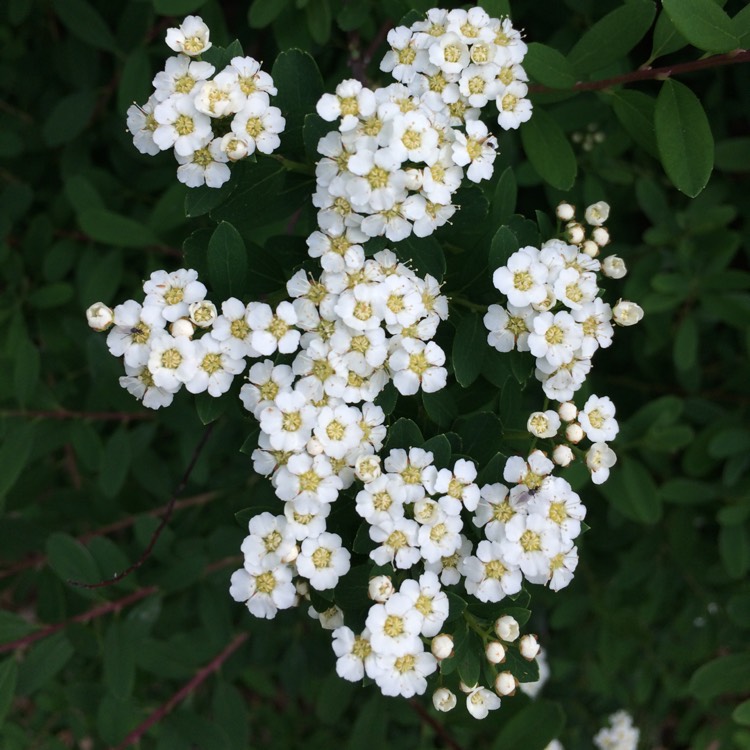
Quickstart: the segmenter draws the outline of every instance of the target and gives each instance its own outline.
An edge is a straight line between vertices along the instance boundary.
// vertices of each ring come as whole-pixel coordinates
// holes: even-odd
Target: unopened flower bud
[[[600,227],[596,227],[592,232],[592,238],[599,247],[603,247],[607,245],[610,241],[610,236],[608,230],[604,226]]]
[[[637,304],[633,302],[625,300],[620,300],[612,309],[614,322],[621,326],[631,326],[636,324],[642,320],[644,313],[643,309]]]
[[[562,202],[557,206],[556,213],[557,217],[562,221],[568,222],[574,218],[575,214],[575,207],[567,202]]]
[[[579,245],[584,241],[585,237],[584,227],[576,222],[569,222],[566,226],[566,235],[570,243],[575,245]]]
[[[295,587],[297,594],[301,597],[309,599],[309,589],[308,582],[299,578],[295,583]]]
[[[431,652],[436,659],[441,660],[445,659],[451,656],[453,652],[454,644],[453,638],[447,634],[439,634],[432,639],[431,644]]]
[[[552,459],[557,466],[566,467],[574,460],[574,455],[572,449],[566,445],[557,445],[553,452]]]
[[[472,692],[479,687],[478,684],[472,686],[468,686],[467,684],[460,680],[459,684],[459,688],[463,693],[468,694]]]
[[[570,423],[566,429],[566,439],[570,442],[574,444],[578,443],[582,440],[584,436],[584,432],[580,424],[576,423]]]
[[[322,444],[315,436],[311,437],[306,446],[306,450],[309,455],[314,457],[323,453],[324,452],[324,448]]]
[[[457,699],[454,693],[445,687],[439,688],[434,692],[432,699],[434,708],[438,711],[443,712],[451,711],[457,705]]]
[[[186,318],[181,318],[170,324],[170,332],[175,338],[180,337],[192,338],[195,329],[191,321]]]
[[[497,619],[494,625],[495,632],[500,639],[506,642],[512,642],[518,638],[520,630],[517,620],[511,616],[506,615]]]
[[[406,181],[404,186],[407,190],[416,192],[421,190],[423,181],[423,174],[422,170],[412,168],[405,170],[405,175]]]
[[[395,591],[393,584],[389,576],[381,575],[370,579],[368,586],[368,595],[370,599],[378,603],[383,603],[387,601]]]
[[[530,661],[534,660],[539,652],[540,648],[539,644],[535,635],[529,634],[522,637],[519,643],[519,650],[522,657]]]
[[[623,278],[627,272],[626,266],[623,260],[616,255],[611,255],[602,260],[601,269],[604,275],[610,278],[617,279]]]
[[[515,694],[517,682],[512,673],[508,671],[499,672],[495,680],[494,687],[496,693],[501,696],[507,696]]]
[[[189,307],[189,316],[191,321],[197,326],[203,328],[209,328],[217,318],[217,308],[213,303],[207,300],[202,301],[192,303]]]
[[[501,664],[505,659],[505,649],[503,645],[495,640],[487,644],[485,648],[485,654],[488,661],[492,664]]]
[[[581,247],[582,252],[592,258],[596,258],[600,252],[600,247],[592,240],[585,240]]]
[[[300,550],[298,545],[294,545],[281,559],[282,564],[290,564],[294,562],[297,558],[299,554]]]
[[[544,439],[554,437],[557,433],[560,426],[560,419],[557,413],[551,410],[544,412],[535,412],[531,414],[527,422],[527,430],[536,437]]]
[[[586,222],[593,226],[601,226],[608,219],[610,211],[610,205],[602,200],[587,207],[585,211],[585,218]]]
[[[355,465],[355,474],[357,478],[366,483],[373,481],[382,475],[381,460],[378,455],[360,455],[357,459]]]
[[[576,419],[578,411],[574,403],[569,401],[560,404],[558,408],[558,413],[562,421],[570,422]]]
[[[89,327],[96,331],[105,331],[113,324],[114,318],[114,314],[113,310],[100,301],[91,305],[86,311],[87,320]]]
[[[223,137],[220,146],[221,150],[225,153],[230,161],[237,161],[247,156],[249,148],[247,143],[244,139],[237,136],[234,132],[230,132]]]

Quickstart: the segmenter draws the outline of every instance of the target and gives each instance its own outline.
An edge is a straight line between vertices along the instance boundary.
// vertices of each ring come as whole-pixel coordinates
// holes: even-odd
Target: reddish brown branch
[[[138,742],[145,733],[153,726],[159,722],[196,689],[210,676],[220,668],[223,664],[248,638],[248,633],[239,633],[229,644],[225,649],[195,674],[192,679],[175,693],[163,704],[149,715],[147,719],[130,732],[115,750],[123,750]]]
[[[750,61],[750,50],[740,50],[733,52],[713,56],[699,60],[656,68],[648,67],[602,80],[578,82],[569,89],[556,89],[540,85],[529,86],[530,93],[543,93],[560,92],[568,90],[575,91],[589,91],[600,90],[619,85],[646,80],[665,79],[675,75],[716,67]]]
[[[136,562],[131,565],[124,571],[111,578],[95,583],[88,583],[71,580],[67,581],[72,585],[89,589],[95,589],[110,586],[125,578],[141,566],[149,557],[153,549],[170,519],[178,496],[183,491],[196,464],[213,430],[213,423],[205,431],[195,450],[188,466],[172,496],[167,504],[161,522],[152,535],[148,545]]]
[[[158,590],[156,586],[150,586],[138,590],[120,599],[104,603],[63,622],[54,624],[36,631],[16,640],[0,644],[0,654],[27,646],[56,633],[73,623],[84,623],[90,620],[112,612],[116,612],[149,596]]]
[[[419,700],[415,699],[410,699],[409,705],[419,717],[422,722],[430,726],[442,742],[444,746],[453,750],[464,750],[461,746],[441,723],[429,713]]]

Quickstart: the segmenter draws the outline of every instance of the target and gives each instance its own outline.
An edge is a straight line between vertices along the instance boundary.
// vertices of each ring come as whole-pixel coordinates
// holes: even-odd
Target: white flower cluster
[[[458,208],[451,201],[465,176],[475,183],[492,177],[498,142],[479,118],[482,108],[494,99],[501,113],[498,121],[502,129],[514,128],[531,117],[531,103],[525,98],[527,77],[520,64],[527,48],[509,20],[492,19],[479,7],[466,10],[429,10],[427,20],[392,29],[387,36],[392,48],[381,62],[381,70],[391,73],[398,83],[372,90],[353,79],[342,81],[333,94],[323,94],[317,105],[318,114],[328,122],[338,121],[338,128],[319,141],[318,150],[323,157],[316,168],[317,190],[313,198],[322,232],[330,238],[346,237],[354,243],[382,235],[392,241],[401,241],[413,233],[424,238],[448,221]]]
[[[595,746],[601,750],[636,750],[639,742],[640,732],[638,728],[633,725],[632,716],[622,709],[609,717],[609,726],[602,728],[593,739]]]
[[[260,63],[251,57],[234,57],[224,69],[214,76],[216,68],[208,62],[195,59],[211,47],[208,28],[199,16],[188,16],[179,28],[168,29],[166,44],[179,54],[168,59],[165,68],[153,80],[154,92],[143,106],[133,105],[127,110],[127,126],[134,139],[134,144],[141,153],[152,155],[172,147],[179,165],[177,172],[178,180],[190,187],[206,186],[217,189],[231,177],[228,162],[235,162],[257,151],[270,155],[280,144],[279,134],[284,130],[285,122],[279,109],[270,105],[269,96],[277,93],[270,75],[262,71]]]
[[[643,313],[635,303],[621,301],[613,308],[602,300],[597,280],[598,271],[612,278],[622,278],[626,272],[624,262],[613,254],[600,262],[597,258],[600,248],[609,243],[609,234],[603,225],[609,214],[609,206],[602,201],[588,207],[585,214],[586,222],[593,228],[588,239],[584,227],[574,221],[575,211],[568,203],[558,206],[558,217],[566,222],[566,241],[554,238],[542,244],[541,248],[526,246],[512,254],[505,265],[495,270],[493,280],[495,287],[508,298],[507,306],[491,305],[484,318],[489,344],[501,352],[529,350],[536,359],[536,374],[548,399],[564,403],[559,414],[552,410],[532,413],[528,422],[528,430],[538,438],[555,438],[562,420],[569,422],[565,435],[568,443],[577,444],[585,435],[593,444],[585,458],[595,484],[605,482],[616,459],[614,452],[605,444],[617,435],[618,425],[614,418],[615,408],[610,399],[591,396],[580,413],[580,423],[573,423],[578,413],[574,404],[569,403],[581,386],[592,367],[592,358],[597,349],[610,347],[614,333],[612,321],[621,325],[631,325],[639,321]],[[574,459],[574,453],[568,444],[559,444],[553,455],[556,463],[565,467]]]

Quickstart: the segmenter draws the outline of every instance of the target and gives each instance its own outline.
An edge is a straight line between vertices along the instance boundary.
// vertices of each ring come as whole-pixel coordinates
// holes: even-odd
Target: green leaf
[[[531,164],[542,179],[559,190],[568,190],[573,186],[577,172],[577,161],[570,143],[556,121],[544,110],[536,107],[532,118],[521,126],[521,138],[524,150]]]
[[[98,567],[95,561],[87,549],[79,542],[69,535],[61,532],[55,532],[47,540],[45,548],[49,564],[53,571],[65,582],[73,580],[87,583],[96,582],[99,576]]]
[[[632,0],[617,8],[602,18],[584,33],[568,55],[569,62],[579,74],[587,74],[608,66],[626,55],[643,37],[649,29],[656,12],[656,8],[652,0]]]
[[[121,489],[130,468],[132,455],[127,431],[124,427],[120,427],[107,442],[102,455],[99,485],[103,493],[108,497],[115,497]]]
[[[230,297],[241,297],[245,289],[248,266],[248,258],[244,242],[238,231],[228,222],[222,221],[215,230],[209,242],[208,249],[208,261],[209,277],[213,291],[221,299],[226,299]]]
[[[422,392],[422,402],[426,412],[430,419],[439,427],[444,429],[450,426],[458,415],[458,407],[455,399],[446,389],[442,389],[436,392],[430,393]]]
[[[740,40],[734,29],[732,21],[725,11],[712,0],[663,0],[663,7],[679,32],[693,45],[704,51],[716,53],[728,52],[740,48]]]
[[[17,343],[14,349],[13,379],[15,394],[19,403],[24,406],[29,402],[38,384],[40,371],[41,361],[39,350],[28,337],[23,337]],[[47,291],[54,291],[58,284],[38,290],[39,293]],[[67,292],[72,292],[71,288],[67,285],[63,285]],[[66,294],[66,300],[70,298],[71,294]],[[34,306],[41,307],[45,306],[38,303]],[[34,305],[34,300],[30,298],[29,301]]]
[[[141,247],[156,244],[157,240],[149,228],[138,222],[125,216],[106,209],[92,209],[78,213],[78,222],[84,233],[100,243],[120,247]]]
[[[662,11],[658,17],[654,29],[652,50],[650,57],[652,61],[662,56],[675,52],[688,44],[687,40],[679,33],[667,14],[668,13]]]
[[[742,48],[747,48],[750,43],[750,5],[747,5],[737,13],[732,20],[733,21],[734,31],[739,35]]]
[[[510,748],[523,748],[523,750],[543,750],[554,739],[559,737],[565,724],[565,716],[559,704],[546,700],[537,700],[523,708],[510,719],[502,725],[493,745],[493,750],[506,750]]]
[[[565,57],[558,50],[536,42],[528,44],[528,51],[524,61],[524,68],[531,79],[551,88],[567,89],[572,87],[576,82],[576,77],[573,68]]]
[[[74,650],[64,633],[57,633],[34,646],[19,667],[16,694],[20,696],[30,695],[49,681],[61,670],[73,655]]]
[[[673,357],[676,369],[684,371],[692,369],[696,364],[699,342],[699,336],[698,329],[695,317],[690,316],[686,316],[682,321],[675,336],[673,346]]]
[[[642,92],[625,89],[617,89],[612,91],[611,100],[614,112],[620,123],[631,138],[651,155],[658,158],[659,154],[654,126],[654,115],[656,100],[652,97]]]
[[[0,728],[2,725],[6,715],[12,704],[15,692],[18,673],[18,666],[15,658],[12,656],[0,663]]]
[[[381,408],[386,416],[388,416],[393,413],[399,396],[398,392],[392,382],[388,382],[375,399],[374,403]]]
[[[288,0],[254,0],[252,3],[248,12],[248,23],[251,28],[263,28],[271,24],[284,10],[288,4]]]
[[[746,172],[750,171],[750,137],[733,138],[725,139],[716,143],[715,152],[715,168],[724,172]]]
[[[308,53],[298,49],[290,49],[280,53],[273,65],[272,76],[279,93],[273,103],[282,110],[286,119],[285,131],[281,136],[283,146],[290,152],[300,156],[304,155],[303,128],[305,115],[315,112],[315,105],[324,91],[323,81],[315,61]]]
[[[220,46],[214,45],[202,54],[202,60],[211,64],[219,71],[226,67],[230,62],[233,57],[239,56],[243,56],[243,49],[239,41],[235,39],[231,42],[229,46],[225,48]]]
[[[155,10],[162,15],[170,15],[181,16],[195,12],[205,4],[207,0],[153,0]]]
[[[122,700],[127,699],[132,693],[135,677],[135,645],[129,637],[125,625],[117,620],[110,624],[103,642],[103,683],[114,696]]]
[[[480,316],[474,313],[469,313],[458,324],[452,352],[452,362],[456,379],[462,387],[466,388],[470,386],[480,374],[487,349],[486,344],[487,332]]]
[[[697,196],[707,184],[713,167],[714,143],[708,119],[699,100],[688,87],[672,79],[663,84],[657,99],[655,111],[655,126],[658,149],[664,169],[672,182],[680,191],[691,197]]]
[[[451,444],[443,434],[432,437],[421,445],[422,449],[433,453],[434,461],[435,465],[439,468],[446,468],[451,460],[452,451]]]
[[[641,462],[628,456],[624,456],[619,459],[620,465],[614,467],[608,481],[601,486],[600,490],[611,504],[624,515],[634,521],[646,524],[654,524],[661,518],[662,510],[661,497],[649,472]]]
[[[18,427],[13,427],[12,431],[6,432],[6,437],[0,446],[0,508],[4,503],[5,497],[25,468],[31,453],[36,430],[36,426],[30,423],[26,423]]]
[[[708,702],[722,695],[730,693],[744,693],[750,690],[750,653],[741,653],[722,656],[704,664],[695,671],[689,681],[688,689],[691,694],[703,702]]]
[[[309,0],[305,8],[307,24],[313,39],[318,45],[325,45],[328,41],[330,37],[332,19],[331,15],[330,0]]]
[[[211,188],[204,185],[189,190],[185,196],[184,205],[185,215],[190,218],[205,215],[219,206],[230,197],[242,180],[245,169],[252,169],[252,165],[246,160],[238,164],[234,165],[231,179],[219,188]]]
[[[446,593],[449,603],[449,612],[446,623],[455,621],[462,616],[467,607],[467,602],[460,596],[452,592],[448,591]]]
[[[332,129],[332,124],[324,120],[316,113],[310,113],[305,115],[303,127],[303,137],[306,157],[309,161],[316,162],[320,159],[320,155],[317,150],[319,141]]]
[[[458,672],[460,679],[468,686],[473,686],[477,684],[479,680],[481,667],[480,660],[484,655],[482,644],[477,635],[471,630],[460,646],[456,648],[456,656]]]
[[[124,115],[133,102],[144,103],[152,91],[151,83],[153,76],[146,49],[141,47],[136,49],[129,54],[123,66],[117,89],[117,110]]]
[[[502,437],[502,425],[499,418],[491,412],[481,412],[469,416],[459,418],[456,424],[456,430],[463,440],[463,452],[477,461],[480,466],[490,461],[499,449]]]
[[[732,714],[732,719],[737,723],[746,726],[750,726],[750,699],[748,699],[735,708]]]
[[[108,26],[100,14],[90,3],[83,0],[54,0],[53,5],[55,12],[65,27],[75,36],[95,48],[113,52],[117,52],[117,44]]]
[[[493,237],[490,245],[489,258],[489,267],[492,272],[506,264],[511,255],[518,250],[520,246],[517,237],[508,226],[502,226],[497,231]]]
[[[388,428],[388,434],[386,442],[387,449],[391,450],[395,448],[408,449],[412,447],[417,447],[423,444],[424,439],[416,423],[409,419],[401,417]]]
[[[505,223],[515,212],[517,199],[517,186],[514,172],[512,167],[507,167],[500,176],[493,195],[491,212],[492,222],[492,226]]]
[[[745,525],[740,524],[722,525],[719,531],[719,553],[725,569],[731,579],[738,580],[744,578],[750,566],[750,536]]]
[[[90,90],[84,90],[69,95],[60,99],[55,105],[43,125],[42,132],[44,140],[48,146],[55,147],[68,143],[78,136],[86,127],[92,115],[96,102],[96,94]]]
[[[236,395],[230,391],[219,397],[213,397],[207,391],[196,396],[196,407],[198,416],[203,425],[207,425],[215,421],[225,413],[229,407],[235,403]]]
[[[400,259],[420,275],[431,274],[438,282],[442,281],[445,273],[446,265],[445,256],[440,242],[433,236],[418,238],[413,235],[395,245],[394,250]]]

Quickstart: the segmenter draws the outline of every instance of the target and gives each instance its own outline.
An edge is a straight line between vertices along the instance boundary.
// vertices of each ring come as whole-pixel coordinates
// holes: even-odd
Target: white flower
[[[564,467],[569,465],[575,458],[573,451],[569,446],[563,445],[556,445],[553,451],[553,462],[559,466]]]
[[[519,637],[519,624],[515,618],[509,615],[504,615],[497,619],[494,624],[494,631],[500,639],[506,642],[513,642]]]
[[[528,506],[529,513],[538,514],[547,518],[558,527],[563,543],[575,539],[581,532],[581,521],[585,518],[586,509],[581,502],[580,498],[572,489],[569,483],[564,478],[551,476],[547,478],[541,487],[529,501]]]
[[[614,440],[619,430],[618,424],[615,418],[615,406],[609,397],[599,397],[591,395],[578,415],[581,426],[586,434],[587,438],[593,442],[608,442]]]
[[[625,300],[620,300],[612,310],[615,323],[621,326],[631,326],[637,324],[643,318],[644,312],[640,306],[633,302]]]
[[[269,154],[279,147],[280,143],[279,133],[283,132],[286,124],[285,118],[281,116],[281,112],[277,107],[269,106],[258,94],[248,98],[242,109],[238,111],[231,123],[231,129],[237,136],[246,140],[248,144],[248,152],[252,153],[257,149],[260,153]]]
[[[461,541],[458,550],[449,556],[440,558],[437,562],[425,562],[425,570],[433,572],[439,575],[441,583],[446,586],[457,584],[460,581],[462,573],[459,569],[460,563],[472,553],[472,544],[465,536],[461,535]]]
[[[400,655],[416,650],[421,650],[422,646],[419,636],[423,621],[423,616],[414,608],[412,599],[401,593],[395,593],[384,603],[377,603],[371,606],[366,621],[366,625],[371,634],[371,641],[373,649],[379,654],[389,654]]]
[[[177,155],[188,157],[195,151],[208,144],[212,139],[211,118],[195,109],[193,97],[186,94],[175,94],[155,107],[154,116],[157,126],[153,133],[153,141],[163,150],[173,147]]]
[[[274,405],[266,407],[261,411],[259,419],[262,430],[268,434],[270,442],[274,449],[284,451],[301,451],[311,436],[315,421],[317,411],[314,406],[310,405],[303,394],[296,392],[278,394]]]
[[[245,603],[250,613],[257,617],[269,619],[274,618],[278,610],[292,607],[296,600],[296,592],[292,579],[292,570],[288,565],[278,564],[273,565],[269,562],[260,572],[251,573],[244,569],[236,570],[231,577],[230,594],[235,601]]]
[[[548,312],[541,313],[533,319],[533,330],[529,335],[528,343],[531,353],[539,359],[545,358],[550,366],[557,368],[572,361],[575,353],[583,341],[583,329],[566,310],[555,314]]]
[[[548,583],[550,590],[557,591],[567,586],[572,581],[578,562],[578,554],[577,549],[572,541],[564,545],[562,551],[553,557],[550,561],[550,578]]]
[[[518,685],[517,681],[511,672],[507,671],[503,671],[498,674],[495,680],[494,687],[496,693],[501,696],[508,696],[514,694]]]
[[[400,344],[399,348],[391,354],[389,365],[393,374],[393,382],[398,391],[404,395],[414,395],[421,387],[424,392],[430,393],[441,389],[445,386],[447,378],[447,370],[442,366],[445,362],[445,354],[439,346],[432,341],[426,344],[418,340],[412,339],[403,339]]]
[[[426,572],[420,576],[419,581],[408,579],[404,581],[399,589],[399,593],[405,595],[411,602],[414,608],[423,618],[420,634],[427,637],[437,636],[449,614],[449,602],[446,594],[441,589],[437,575],[432,572]]]
[[[440,469],[430,490],[436,494],[445,494],[449,499],[447,508],[453,506],[454,515],[458,514],[463,506],[470,511],[476,510],[480,497],[480,489],[474,482],[477,475],[476,467],[472,461],[460,458],[455,464],[452,472],[448,469]]]
[[[431,639],[431,651],[438,660],[442,660],[449,657],[453,654],[454,646],[454,641],[451,635],[447,634],[440,634]]]
[[[208,27],[199,16],[188,15],[179,27],[168,29],[166,36],[166,44],[173,50],[191,56],[199,55],[211,48],[212,44],[209,39],[210,32]]]
[[[392,49],[386,53],[380,64],[380,70],[384,72],[390,72],[394,79],[407,84],[411,82],[417,73],[425,70],[428,65],[428,57],[426,51],[416,48],[411,30],[403,25],[389,30],[387,40]]]
[[[262,355],[269,356],[277,350],[281,353],[294,353],[299,346],[300,334],[293,326],[297,323],[297,316],[292,302],[284,301],[277,306],[275,313],[268,304],[257,302],[252,302],[248,305],[245,319],[252,332],[250,336],[250,346]]]
[[[477,546],[476,555],[465,558],[459,562],[459,569],[466,578],[465,584],[467,593],[474,595],[482,602],[497,602],[520,591],[522,583],[522,574],[517,565],[506,563],[500,544],[485,540]]]
[[[608,479],[610,468],[615,465],[617,458],[615,453],[603,442],[595,442],[586,454],[586,462],[587,466],[591,472],[591,479],[594,484],[602,484]]]
[[[380,457],[376,455],[363,455],[358,456],[355,465],[355,474],[357,478],[364,482],[371,482],[378,478],[382,473]]]
[[[544,479],[555,467],[542,451],[536,450],[531,453],[526,461],[518,456],[512,456],[506,461],[503,476],[506,481],[522,485],[531,490],[536,490],[541,486]]]
[[[626,711],[619,711],[609,717],[609,722],[611,726],[602,728],[593,739],[594,744],[601,750],[636,750],[639,742],[640,732],[632,723],[632,718]]]
[[[395,588],[390,577],[385,575],[381,575],[370,578],[368,585],[368,595],[371,600],[378,603],[385,603],[395,592]]]
[[[284,514],[289,524],[290,531],[299,542],[310,537],[315,538],[326,531],[326,519],[330,512],[331,505],[312,498],[301,495],[292,501],[286,502],[284,508]]]
[[[183,384],[191,380],[195,376],[198,364],[194,342],[184,337],[175,338],[166,333],[151,343],[151,349],[147,364],[155,385],[166,390],[175,391]]]
[[[189,305],[189,320],[195,325],[201,328],[210,328],[213,324],[217,317],[217,310],[215,305],[211,302],[207,300],[203,300],[198,302],[194,302]]]
[[[456,33],[444,33],[437,41],[430,46],[428,51],[430,62],[438,67],[447,75],[459,74],[470,63],[470,55],[468,47]]]
[[[228,354],[236,360],[247,356],[252,357],[260,356],[258,352],[253,349],[250,342],[253,332],[246,320],[247,309],[244,303],[236,298],[230,298],[221,304],[222,314],[214,322],[211,333],[214,338],[224,343]]]
[[[485,655],[488,661],[492,664],[498,664],[504,662],[506,655],[506,651],[503,645],[496,641],[490,641],[485,648]]]
[[[88,325],[95,331],[103,331],[108,329],[114,322],[114,311],[102,302],[97,302],[87,308],[86,315]]]
[[[366,628],[360,635],[355,635],[353,631],[347,627],[343,626],[333,631],[332,647],[337,657],[336,672],[340,678],[353,682],[360,682],[364,677],[366,673],[368,677],[373,678],[377,672],[374,654],[369,639],[369,632]]]
[[[503,130],[516,129],[523,123],[528,121],[531,117],[533,107],[529,99],[525,98],[528,92],[528,87],[523,81],[516,80],[506,87],[504,91],[496,97],[496,103],[498,110],[498,123]]]
[[[583,332],[583,340],[581,344],[581,354],[586,357],[591,357],[599,347],[606,348],[611,345],[614,330],[611,324],[612,316],[612,310],[609,304],[603,302],[599,297],[592,302],[585,304],[579,309],[572,312],[573,319],[581,324]]]
[[[172,322],[189,315],[189,308],[190,304],[204,300],[207,292],[205,285],[199,281],[197,271],[190,269],[179,269],[171,273],[161,270],[152,273],[149,280],[145,282],[143,288],[146,295],[144,306],[154,306],[159,307],[165,320]]]
[[[220,118],[235,114],[242,108],[246,100],[237,84],[237,78],[232,70],[229,68],[222,71],[211,80],[200,83],[194,92],[196,109],[213,118]]]
[[[549,561],[561,550],[561,537],[559,528],[551,520],[537,513],[530,513],[526,515],[517,515],[506,524],[504,541],[500,543],[501,552],[505,561],[512,565],[520,567],[525,578],[532,583],[545,584],[549,577]]]
[[[522,657],[530,661],[535,659],[539,652],[540,648],[537,638],[533,634],[528,634],[521,637],[519,644],[519,651]]]
[[[561,425],[561,421],[559,415],[553,410],[548,410],[544,412],[533,412],[530,416],[527,422],[527,430],[536,437],[544,439],[554,437],[557,433]]]
[[[324,533],[314,539],[308,538],[302,541],[300,553],[296,560],[297,571],[301,575],[309,579],[311,586],[317,590],[325,590],[333,588],[337,585],[339,578],[347,573],[350,568],[350,554],[348,550],[342,547],[342,541],[340,535],[329,533]]]
[[[479,182],[484,179],[490,179],[493,173],[493,166],[497,153],[497,139],[489,133],[485,124],[478,120],[466,122],[466,135],[456,132],[456,139],[452,145],[454,163],[460,166],[469,165],[466,174],[469,179],[474,182]]]
[[[260,572],[281,563],[287,563],[296,549],[296,543],[284,516],[275,516],[267,511],[250,518],[248,526],[249,533],[241,545],[241,550],[244,556],[244,568],[250,572]]]
[[[343,625],[344,616],[343,612],[336,604],[327,609],[319,612],[312,606],[308,608],[308,613],[311,618],[319,621],[321,626],[325,630],[336,630]]]
[[[136,367],[130,366],[126,361],[125,366],[126,376],[119,377],[119,384],[138,400],[142,401],[147,408],[158,409],[172,403],[176,389],[167,389],[156,386],[152,375],[147,366],[143,365]]]
[[[542,302],[547,296],[546,284],[549,273],[548,268],[531,254],[523,251],[528,250],[535,250],[535,248],[523,248],[510,256],[506,265],[499,268],[493,273],[493,284],[499,291],[507,296],[510,303],[517,308],[524,308],[530,305]]]
[[[154,117],[154,108],[159,102],[153,94],[143,106],[134,104],[129,107],[126,113],[127,118],[126,122],[127,128],[134,137],[133,144],[140,153],[154,156],[162,150],[159,145],[155,143],[153,135],[158,125]]]
[[[427,677],[437,670],[437,661],[431,653],[424,652],[420,644],[400,655],[390,654],[378,654],[377,658],[378,670],[375,680],[384,695],[389,696],[400,695],[407,698],[423,694],[427,688]]]
[[[493,64],[478,65],[474,64],[464,69],[461,75],[459,86],[461,93],[465,96],[472,107],[484,107],[490,99],[494,99],[498,94],[502,84],[497,78],[499,68]]]
[[[342,487],[342,482],[334,473],[329,459],[323,455],[312,456],[307,453],[299,453],[290,457],[285,466],[281,468],[275,478],[276,494],[281,499],[287,501],[303,498],[313,499],[321,503],[332,503],[337,499],[339,491]]]
[[[382,520],[378,526],[372,526],[369,530],[370,539],[381,545],[370,552],[370,557],[378,565],[392,564],[395,568],[408,569],[417,563],[420,559],[420,553],[418,547],[418,524],[412,520],[401,517],[393,519],[387,518]]]
[[[329,122],[341,118],[340,129],[343,132],[351,130],[358,125],[359,117],[367,118],[374,114],[376,106],[375,94],[365,87],[358,81],[354,79],[348,79],[341,82],[336,88],[336,94],[323,94],[317,104],[316,109],[320,117]]]
[[[222,143],[219,139],[215,139],[208,144],[185,156],[176,154],[177,161],[180,165],[177,170],[177,177],[179,181],[192,188],[206,185],[211,188],[219,188],[230,179],[231,173],[227,165],[228,157],[222,149]]]
[[[166,321],[161,314],[161,308],[154,305],[142,306],[133,300],[129,300],[124,303],[115,307],[113,312],[114,318],[114,326],[109,332],[107,338],[107,345],[110,352],[113,356],[124,356],[125,364],[135,368],[140,367],[146,364],[150,356],[152,341],[164,333]]]
[[[452,710],[457,705],[457,699],[455,694],[447,688],[438,688],[433,694],[432,701],[435,709],[440,712],[447,712]]]
[[[531,330],[533,318],[536,314],[531,306],[519,307],[509,303],[507,309],[495,304],[489,306],[483,320],[485,327],[489,332],[487,342],[500,352],[508,352],[515,348],[519,351],[528,351],[528,336]]]
[[[197,362],[197,367],[194,375],[186,384],[187,390],[192,393],[200,393],[206,391],[213,397],[218,397],[229,390],[234,376],[242,372],[246,366],[244,360],[231,358],[226,352],[222,344],[209,334],[195,342],[195,355]]]
[[[252,57],[240,57],[238,56],[231,59],[231,64],[228,70],[235,72],[237,84],[244,95],[248,97],[258,93],[264,93],[268,95],[273,95],[277,94],[277,90],[270,75],[260,69],[260,63]]]
[[[154,95],[155,100],[160,102],[165,100],[174,94],[190,94],[198,82],[204,81],[212,76],[215,71],[214,66],[207,62],[192,60],[188,55],[181,54],[168,58],[165,65],[165,70],[157,73],[153,80],[152,84],[155,88]]]
[[[610,211],[610,205],[602,200],[588,206],[585,211],[585,219],[587,223],[593,226],[602,226],[607,221]]]
[[[467,709],[474,718],[480,720],[486,718],[490,711],[495,710],[501,706],[501,699],[493,692],[485,688],[477,686],[467,695],[466,702]]]
[[[601,265],[601,269],[605,276],[614,279],[619,279],[624,277],[627,273],[627,268],[623,260],[616,255],[611,255],[604,258]]]

